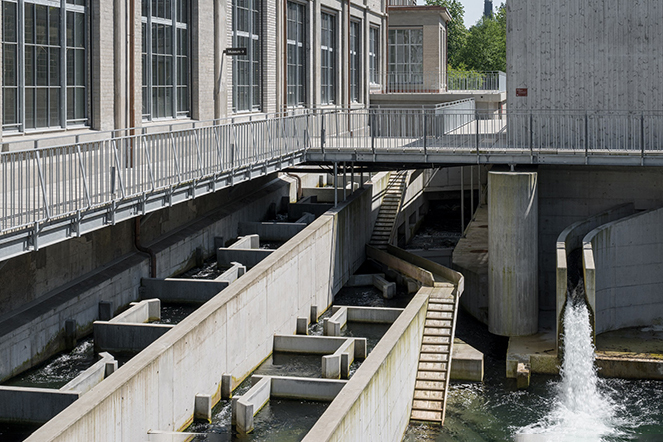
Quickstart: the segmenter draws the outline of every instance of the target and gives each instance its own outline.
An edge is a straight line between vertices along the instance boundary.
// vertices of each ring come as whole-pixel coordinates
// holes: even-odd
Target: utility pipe
[[[150,274],[151,278],[156,278],[156,269],[157,265],[156,256],[155,252],[151,248],[143,247],[140,243],[141,217],[139,216],[135,218],[134,231],[134,244],[137,250],[142,253],[147,254],[150,258]]]

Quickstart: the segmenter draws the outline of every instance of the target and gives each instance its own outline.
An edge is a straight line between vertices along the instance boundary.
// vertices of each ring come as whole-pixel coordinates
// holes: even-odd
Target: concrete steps
[[[395,222],[401,203],[402,195],[406,185],[407,171],[402,171],[392,174],[390,179],[382,201],[376,222],[369,244],[374,247],[384,250],[388,245]]]
[[[446,396],[450,371],[450,363],[454,329],[455,296],[437,296],[429,298],[428,309],[425,323],[413,398],[411,420],[434,422],[443,424],[444,420]]]

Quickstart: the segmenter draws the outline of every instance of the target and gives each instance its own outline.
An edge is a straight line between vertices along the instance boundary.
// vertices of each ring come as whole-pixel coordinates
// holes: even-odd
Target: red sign
[[[527,97],[528,95],[528,89],[526,88],[516,88],[516,96],[519,97]]]

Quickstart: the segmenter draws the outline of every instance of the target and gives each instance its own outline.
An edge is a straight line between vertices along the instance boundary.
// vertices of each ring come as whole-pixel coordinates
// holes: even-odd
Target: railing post
[[[427,122],[425,109],[422,109],[423,125],[423,143],[424,157],[426,163],[428,159],[427,156]]]
[[[476,131],[475,140],[477,155],[478,158],[479,154],[479,115],[478,111],[475,110],[475,123],[476,121],[475,127]]]
[[[644,114],[641,114],[640,119],[640,134],[641,156],[641,165],[644,165],[645,150],[645,146],[644,125]]]
[[[585,112],[585,119],[584,123],[585,127],[585,147],[584,145],[585,151],[585,162],[587,165],[588,159],[589,138],[588,112]]]
[[[334,162],[334,206],[336,207],[338,204],[338,198],[337,179],[337,162]]]
[[[530,130],[529,131],[529,145],[530,155],[532,159],[533,157],[533,115],[530,111],[529,120],[529,126]]]

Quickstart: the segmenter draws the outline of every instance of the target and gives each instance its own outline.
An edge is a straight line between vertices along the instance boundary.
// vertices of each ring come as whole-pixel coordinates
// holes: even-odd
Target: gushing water
[[[595,356],[595,349],[592,343],[588,309],[579,293],[572,293],[567,304],[564,317],[564,358],[560,372],[562,380],[555,386],[556,394],[551,411],[542,421],[522,429],[520,433],[546,433],[554,435],[555,440],[584,441],[599,441],[616,434],[616,424],[615,420],[616,408],[608,396],[602,393],[594,362]],[[574,292],[583,290],[581,284]]]

